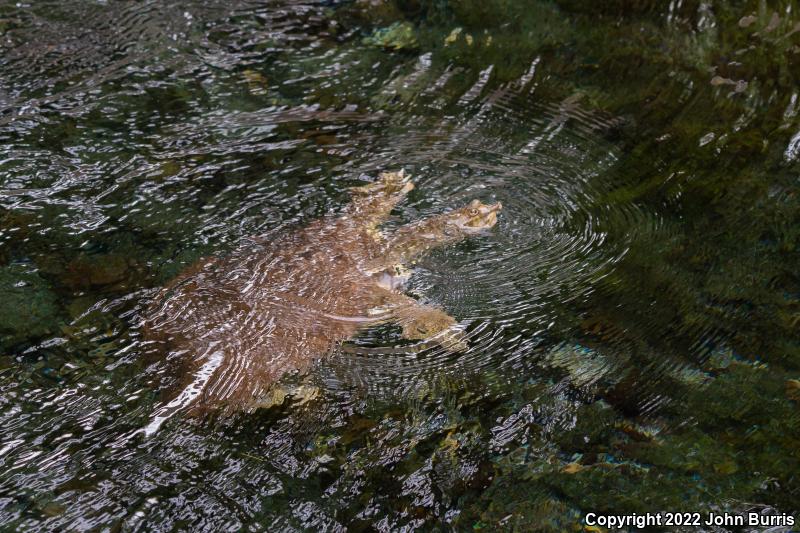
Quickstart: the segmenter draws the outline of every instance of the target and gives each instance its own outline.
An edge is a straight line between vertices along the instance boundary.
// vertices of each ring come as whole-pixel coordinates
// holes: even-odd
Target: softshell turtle
[[[252,408],[276,380],[292,369],[301,371],[362,329],[382,323],[399,323],[405,339],[430,339],[454,350],[465,348],[454,318],[437,307],[423,304],[401,291],[405,276],[402,265],[409,265],[428,250],[472,236],[494,226],[502,204],[487,205],[475,200],[462,208],[404,226],[387,236],[377,228],[414,186],[403,171],[382,173],[376,182],[352,189],[352,201],[341,215],[322,218],[300,229],[277,238],[256,237],[247,240],[228,256],[202,260],[188,268],[166,287],[148,311],[143,328],[145,344],[179,365],[178,394],[155,415],[160,419],[180,409],[196,414],[211,409],[229,412]]]

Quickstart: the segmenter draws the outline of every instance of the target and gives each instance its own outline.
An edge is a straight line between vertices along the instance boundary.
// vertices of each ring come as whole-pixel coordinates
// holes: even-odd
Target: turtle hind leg
[[[415,340],[438,344],[447,351],[454,352],[466,351],[468,347],[466,337],[455,318],[438,308],[423,304],[404,294],[375,285],[374,290],[380,302],[379,312],[376,316],[376,323],[383,323],[390,322],[395,323],[402,328],[402,339]]]
[[[287,398],[293,401],[293,406],[298,407],[304,405],[317,398],[321,392],[320,388],[312,384],[303,383],[296,385],[281,384],[280,382],[276,382],[263,394],[252,399],[246,406],[245,411],[253,411],[259,409],[267,409],[283,406]]]
[[[399,324],[402,328],[402,337],[411,340],[421,340],[437,344],[449,352],[462,352],[468,349],[467,340],[462,330],[458,328],[456,319],[437,308],[423,305],[417,304],[404,309],[396,314]]]

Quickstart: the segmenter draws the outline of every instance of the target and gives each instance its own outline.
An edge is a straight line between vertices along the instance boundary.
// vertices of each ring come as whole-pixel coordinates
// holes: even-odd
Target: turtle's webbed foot
[[[465,335],[458,326],[455,319],[437,308],[421,307],[415,309],[402,318],[401,322],[403,338],[411,340],[423,340],[433,342],[452,352],[464,351],[468,348]]]
[[[467,351],[469,347],[468,342],[468,338],[464,331],[456,324],[444,330],[429,340],[436,343],[448,352],[463,352]]]
[[[362,186],[351,188],[351,192],[355,195],[360,196],[376,196],[380,195],[391,196],[398,193],[402,194],[406,194],[414,189],[414,185],[403,169],[398,172],[385,172],[380,174],[378,181]]]
[[[266,393],[249,403],[246,410],[266,409],[283,405],[287,398],[293,400],[295,406],[301,406],[317,398],[320,394],[320,388],[310,384],[302,384],[294,386],[285,386],[279,383],[274,383]]]
[[[452,326],[456,323],[455,319],[438,309],[430,307],[420,307],[407,311],[402,315],[401,324],[404,338],[409,339],[427,339],[434,336],[439,333]]]

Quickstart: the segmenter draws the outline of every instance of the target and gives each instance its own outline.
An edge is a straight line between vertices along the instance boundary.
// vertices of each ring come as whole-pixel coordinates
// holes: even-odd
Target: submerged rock
[[[415,28],[410,22],[399,22],[387,27],[375,30],[372,35],[364,39],[365,44],[369,44],[397,51],[412,51],[418,49],[418,42]]]
[[[267,93],[269,88],[269,83],[267,78],[260,72],[251,69],[247,69],[242,72],[243,78],[247,84],[250,93],[254,95],[263,95]]]
[[[51,290],[48,283],[33,269],[18,264],[0,268],[0,340],[7,345],[43,336],[56,329],[55,324],[60,311],[56,295]]]
[[[565,342],[560,344],[545,354],[545,359],[550,365],[565,370],[574,386],[580,388],[598,385],[607,388],[617,383],[626,375],[627,371],[624,365],[625,361],[616,361],[597,351],[585,346]]]
[[[128,261],[124,256],[114,254],[106,255],[82,255],[75,258],[68,264],[62,280],[64,284],[73,289],[114,284],[125,279],[129,266]]]

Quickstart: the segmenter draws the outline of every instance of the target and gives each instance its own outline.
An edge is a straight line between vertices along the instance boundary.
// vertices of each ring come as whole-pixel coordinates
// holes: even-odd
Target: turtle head
[[[475,199],[466,206],[452,212],[447,215],[449,225],[457,227],[461,232],[469,234],[474,233],[478,233],[491,228],[496,224],[498,214],[502,209],[502,204],[499,202],[490,205],[482,203],[479,199]]]

